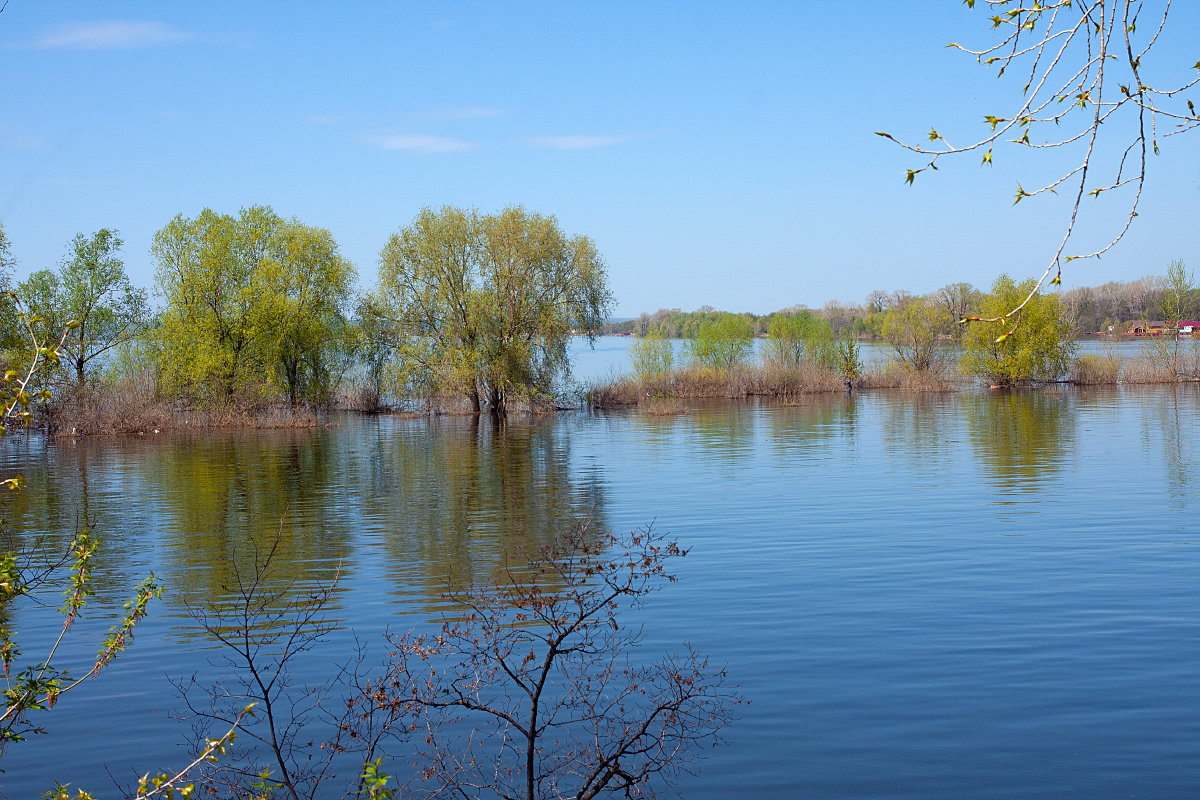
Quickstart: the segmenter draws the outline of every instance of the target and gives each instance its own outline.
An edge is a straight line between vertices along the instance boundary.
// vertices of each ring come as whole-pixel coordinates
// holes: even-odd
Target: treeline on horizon
[[[868,338],[884,338],[884,325],[889,313],[916,299],[944,309],[948,317],[954,320],[977,315],[984,292],[968,283],[958,281],[925,295],[917,295],[904,290],[870,292],[862,303],[827,302],[819,309],[798,305],[759,315],[748,312],[726,312],[707,305],[688,313],[678,308],[663,309],[626,320],[607,322],[602,329],[605,335],[632,334],[638,336],[656,335],[665,338],[694,339],[702,328],[731,313],[750,324],[756,336],[767,336],[775,319],[800,316],[826,320],[835,339],[850,335]],[[1162,275],[1150,275],[1129,281],[1111,281],[1095,287],[1081,286],[1056,293],[1061,314],[1073,336],[1097,333],[1125,334],[1136,323],[1161,318],[1167,308],[1177,309],[1182,319],[1200,318],[1200,291],[1188,289],[1183,297],[1168,297],[1176,292]],[[962,338],[960,329],[947,334],[951,338]]]

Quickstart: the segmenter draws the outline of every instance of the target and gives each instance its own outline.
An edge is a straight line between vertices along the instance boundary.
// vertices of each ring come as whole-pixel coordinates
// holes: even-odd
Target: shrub
[[[691,356],[693,361],[700,366],[716,370],[727,371],[747,360],[753,351],[754,328],[749,319],[743,316],[730,313],[722,313],[715,321],[705,322],[700,328],[691,346]]]
[[[646,379],[665,374],[672,369],[674,358],[673,348],[671,343],[656,332],[649,332],[644,336],[637,339],[631,344],[630,355],[634,372],[640,379]]]

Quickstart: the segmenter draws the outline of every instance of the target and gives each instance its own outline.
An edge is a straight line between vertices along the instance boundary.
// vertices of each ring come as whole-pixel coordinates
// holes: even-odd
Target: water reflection
[[[684,427],[687,436],[700,451],[717,455],[726,465],[743,460],[753,455],[755,419],[753,413],[747,413],[747,404],[736,401],[714,403],[702,403],[691,406],[680,422]]]
[[[937,469],[947,447],[961,445],[961,437],[948,410],[953,408],[950,395],[888,393],[885,399],[877,397],[872,399],[878,404],[884,449],[895,457],[910,461],[913,469],[923,470],[927,467]]]
[[[1142,406],[1140,417],[1142,441],[1149,457],[1162,463],[1169,498],[1175,508],[1180,508],[1196,494],[1195,461],[1192,457],[1194,450],[1194,410],[1198,389],[1193,385],[1155,388],[1158,390],[1135,389],[1128,391],[1130,401]]]
[[[178,438],[0,444],[0,455],[31,484],[9,504],[14,531],[68,541],[82,508],[95,515],[105,539],[106,595],[122,603],[135,579],[154,568],[173,593],[209,601],[249,543],[268,541],[285,521],[284,576],[316,581],[339,559],[344,569],[338,616],[364,636],[431,617],[447,578],[490,580],[570,522],[593,514],[603,527],[655,522],[694,551],[682,564],[681,581],[642,610],[652,654],[687,640],[729,667],[753,701],[702,774],[678,787],[687,797],[902,796],[1094,796],[1159,787],[1158,796],[1184,797],[1199,783],[1195,755],[1200,561],[1192,542],[1200,493],[1191,472],[1200,404],[1195,387],[998,393],[965,391],[937,397],[876,392],[804,399],[795,407],[749,403],[661,418],[634,413],[562,416],[496,428],[467,419],[351,419],[330,431],[263,432]],[[54,735],[9,752],[4,782],[9,797],[35,797],[55,780],[102,787],[105,761],[124,771],[133,751],[144,764],[176,762],[178,730],[159,715],[175,701],[154,694],[163,674],[190,674],[202,660],[195,637],[180,646],[178,610],[156,605],[127,658],[53,712]],[[344,629],[296,677],[315,684],[354,647]],[[85,663],[110,620],[99,613],[83,618],[101,629],[72,631]],[[95,719],[125,733],[119,742],[97,741]],[[34,633],[27,606],[18,609],[20,631]],[[408,762],[395,752],[394,775],[407,775]],[[951,743],[954,757],[929,759]],[[812,735],[795,736],[797,719]]]
[[[823,460],[854,446],[859,398],[854,395],[821,395],[803,396],[796,404],[769,408],[763,419],[776,455],[790,460],[797,458]],[[831,447],[831,440],[839,442],[836,447]]]
[[[360,459],[362,471],[359,487],[364,528],[382,544],[392,593],[419,596],[434,607],[441,592],[475,583],[502,582],[508,569],[552,543],[557,533],[588,519],[597,536],[608,530],[602,484],[596,473],[576,474],[572,468],[570,445],[564,429],[550,421],[513,422],[497,427],[485,418],[385,422]]]
[[[146,460],[145,480],[151,484],[160,529],[159,538],[167,546],[172,590],[178,600],[197,604],[222,593],[237,569],[244,575],[254,569],[253,559],[278,536],[284,557],[275,560],[271,577],[273,583],[311,585],[328,581],[338,564],[352,564],[351,532],[338,489],[341,454],[325,431],[283,431],[251,436],[229,434],[172,440]]]
[[[18,553],[35,554],[35,563],[48,563],[66,555],[75,536],[85,528],[104,543],[116,538],[115,521],[106,511],[115,487],[112,472],[95,451],[70,439],[64,444],[50,442],[39,436],[29,436],[5,443],[10,468],[5,476],[19,474],[25,478],[25,486],[21,491],[6,493],[4,504],[6,547]],[[97,595],[94,605],[113,606],[116,593],[130,587],[123,547],[102,547],[91,561],[93,587]]]
[[[968,431],[970,452],[986,480],[1003,490],[1021,493],[1038,491],[1056,480],[1066,461],[1073,457],[1075,429],[1075,407],[1071,393],[1044,389],[1036,391],[1017,391],[1000,394],[973,395],[963,399],[962,408]]]
[[[98,595],[109,604],[118,603],[135,581],[154,568],[169,588],[169,606],[201,606],[219,600],[278,536],[281,545],[270,574],[270,589],[295,584],[299,589],[327,583],[338,570],[355,573],[355,580],[378,578],[382,594],[415,596],[418,608],[434,608],[446,588],[501,580],[507,568],[551,542],[558,531],[589,518],[597,536],[607,531],[600,475],[573,473],[569,444],[563,427],[538,421],[493,427],[487,420],[345,420],[356,431],[326,430],[223,432],[145,440],[70,440],[50,443],[39,457],[24,453],[22,467],[30,489],[15,495],[7,513],[11,528],[28,547],[37,533],[50,548],[66,549],[78,519],[93,517],[105,543],[97,565]],[[340,596],[331,608],[339,614]]]

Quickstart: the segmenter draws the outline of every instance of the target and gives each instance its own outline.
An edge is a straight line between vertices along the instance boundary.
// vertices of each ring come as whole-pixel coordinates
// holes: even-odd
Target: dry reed
[[[1109,385],[1118,383],[1120,379],[1122,370],[1122,359],[1114,353],[1107,353],[1102,355],[1084,354],[1075,359],[1070,370],[1068,382],[1078,385]]]
[[[608,409],[636,406],[640,408],[675,408],[665,400],[740,399],[752,397],[767,397],[786,403],[805,395],[843,392],[850,388],[899,388],[913,391],[936,392],[953,391],[952,383],[944,376],[930,372],[909,370],[894,366],[848,379],[833,371],[809,363],[794,367],[775,365],[745,365],[729,370],[717,370],[692,366],[652,376],[623,376],[591,387],[584,397],[593,408]]]
[[[60,435],[124,435],[162,431],[172,426],[172,413],[167,403],[159,400],[152,381],[134,380],[111,384],[101,384],[70,388],[64,391],[54,403],[41,412],[42,421],[50,433]]]
[[[867,372],[858,379],[855,385],[862,389],[896,389],[913,392],[930,393],[953,392],[955,388],[953,382],[944,374],[931,370],[918,370],[896,363],[891,363],[881,369]]]

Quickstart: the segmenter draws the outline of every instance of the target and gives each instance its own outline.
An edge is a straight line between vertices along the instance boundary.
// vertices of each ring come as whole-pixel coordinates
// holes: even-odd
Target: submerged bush
[[[747,360],[753,351],[753,343],[754,331],[753,324],[748,318],[730,313],[724,313],[719,316],[717,320],[703,323],[691,346],[691,358],[697,365],[715,370],[729,370]]]
[[[1001,324],[976,321],[970,324],[964,337],[964,352],[960,364],[964,374],[981,376],[997,384],[1007,384],[1055,380],[1068,371],[1075,344],[1069,337],[1070,326],[1062,313],[1057,296],[1052,294],[1030,294],[1035,286],[1031,279],[1019,284],[1007,275],[1001,275],[993,284],[991,293],[981,298],[979,315],[984,318],[1005,317]],[[1014,316],[1010,313],[1023,302],[1026,306]]]
[[[634,372],[637,377],[641,379],[651,378],[668,372],[672,369],[674,361],[674,354],[671,342],[656,332],[652,331],[643,336],[636,339],[630,347],[630,355]]]

